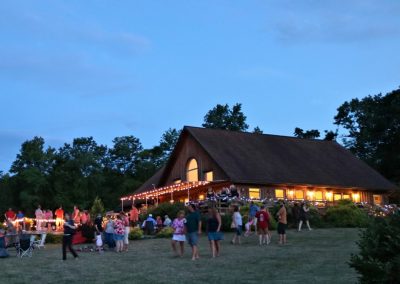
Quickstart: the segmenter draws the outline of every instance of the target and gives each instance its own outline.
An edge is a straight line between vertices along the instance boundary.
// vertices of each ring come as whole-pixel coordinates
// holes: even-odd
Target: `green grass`
[[[74,260],[70,254],[66,262],[61,261],[61,245],[49,245],[44,249],[34,251],[33,257],[20,259],[13,256],[6,259],[0,259],[2,269],[1,282],[6,283],[211,283],[348,283],[353,283],[357,281],[357,276],[353,270],[348,267],[347,262],[351,253],[357,251],[355,242],[358,238],[358,229],[318,229],[310,232],[306,231],[299,233],[292,230],[288,231],[288,244],[284,246],[278,246],[276,232],[272,232],[273,236],[272,243],[268,246],[259,247],[255,235],[244,239],[242,246],[234,246],[228,243],[233,234],[225,234],[225,239],[222,243],[222,253],[220,257],[215,259],[211,258],[207,240],[205,236],[201,236],[200,249],[201,259],[192,263],[190,257],[190,248],[186,246],[185,256],[181,259],[172,257],[169,239],[158,239],[144,240],[131,242],[128,252],[119,254],[109,251],[102,254],[96,253],[80,253],[80,259]]]

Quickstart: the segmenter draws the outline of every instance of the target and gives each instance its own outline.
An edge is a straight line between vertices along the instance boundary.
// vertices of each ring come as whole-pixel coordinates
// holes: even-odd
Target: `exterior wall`
[[[187,135],[185,139],[183,144],[178,151],[176,160],[174,161],[167,177],[165,180],[164,185],[168,185],[174,183],[175,180],[179,179],[186,182],[186,169],[188,161],[192,158],[196,159],[198,164],[199,171],[198,172],[199,180],[205,180],[205,172],[209,171],[213,171],[213,180],[227,180],[226,176],[223,172],[214,162],[209,156],[202,148],[191,136]]]
[[[260,199],[281,199],[283,198],[278,198],[275,194],[275,190],[278,189],[283,190],[284,198],[282,199],[295,200],[323,201],[328,201],[335,202],[334,198],[335,194],[340,194],[342,200],[343,199],[348,196],[351,199],[356,202],[366,202],[372,204],[376,203],[374,199],[374,195],[381,196],[381,204],[388,204],[388,196],[386,192],[373,191],[358,189],[330,188],[307,187],[297,186],[277,186],[255,185],[236,185],[236,186],[241,194],[241,196],[245,196],[249,199],[249,188],[260,188]],[[303,191],[304,198],[296,198],[295,193],[297,191]],[[315,192],[322,192],[322,198],[317,198]],[[313,192],[313,194],[309,194],[309,192]]]

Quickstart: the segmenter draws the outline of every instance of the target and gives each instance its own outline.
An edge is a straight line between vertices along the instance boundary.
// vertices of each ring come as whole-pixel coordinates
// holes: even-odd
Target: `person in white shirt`
[[[242,227],[243,223],[242,221],[242,217],[239,211],[239,207],[235,205],[234,209],[234,213],[232,217],[232,228],[236,229],[235,230],[235,234],[231,242],[233,244],[237,243],[236,242],[236,240],[238,244],[241,244]]]
[[[168,215],[165,215],[164,220],[163,226],[166,227],[170,227],[172,222]]]
[[[44,217],[43,211],[41,209],[41,205],[38,205],[38,207],[35,212],[36,222],[36,229],[37,231],[41,230],[42,225]]]

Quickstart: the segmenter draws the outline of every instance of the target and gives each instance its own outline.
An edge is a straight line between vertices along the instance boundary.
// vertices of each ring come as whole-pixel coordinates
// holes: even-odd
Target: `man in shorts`
[[[190,203],[188,207],[189,213],[186,218],[185,228],[186,230],[186,238],[188,242],[192,249],[192,259],[193,261],[199,258],[198,245],[198,240],[199,236],[201,233],[201,219],[200,214],[196,209],[195,205],[191,204]]]
[[[268,237],[268,231],[269,215],[264,205],[261,205],[261,210],[257,212],[255,216],[257,219],[257,226],[259,238],[259,244],[260,246],[264,244],[269,244],[270,241]]]
[[[278,216],[278,226],[277,230],[279,235],[279,244],[285,244],[286,242],[286,232],[285,232],[287,224],[287,212],[283,202],[281,202],[280,207],[281,207],[278,212],[277,214]]]

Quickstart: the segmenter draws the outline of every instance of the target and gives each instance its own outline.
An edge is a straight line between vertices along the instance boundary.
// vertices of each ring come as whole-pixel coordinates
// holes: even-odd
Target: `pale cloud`
[[[274,9],[274,14],[268,14],[268,31],[275,35],[279,40],[285,43],[299,43],[318,42],[337,43],[356,42],[360,43],[366,41],[385,39],[400,36],[400,1],[345,0],[314,1],[310,0],[308,1],[281,1],[273,3]]]

